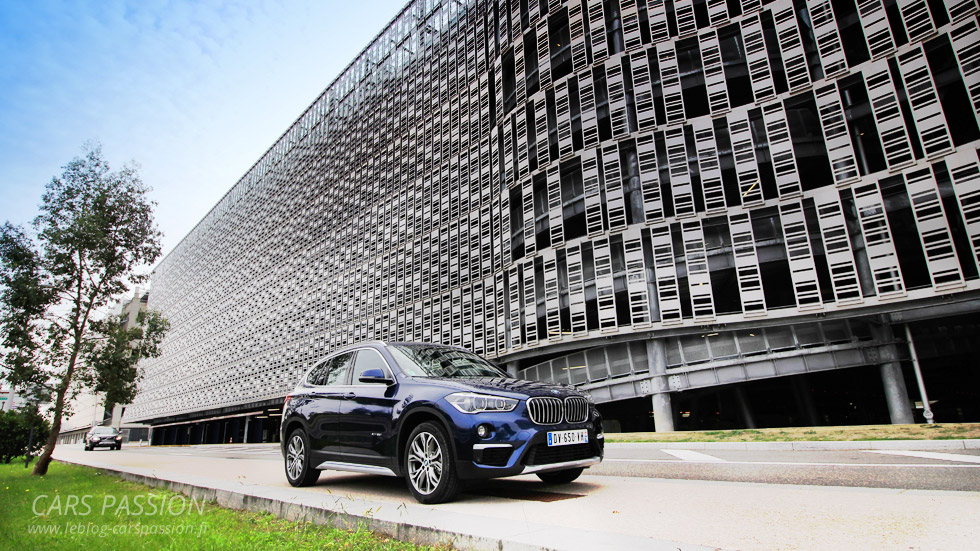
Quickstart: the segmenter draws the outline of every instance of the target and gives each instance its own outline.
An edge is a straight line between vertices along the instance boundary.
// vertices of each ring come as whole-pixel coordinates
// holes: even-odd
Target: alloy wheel
[[[443,475],[443,452],[435,436],[428,432],[419,432],[411,443],[408,459],[409,478],[415,490],[424,495],[431,494],[438,487]]]
[[[295,480],[299,479],[302,473],[305,456],[305,446],[301,435],[297,433],[293,435],[288,445],[286,457],[286,468],[290,478]]]

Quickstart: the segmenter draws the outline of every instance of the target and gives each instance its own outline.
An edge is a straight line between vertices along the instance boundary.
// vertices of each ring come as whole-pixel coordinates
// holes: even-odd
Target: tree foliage
[[[55,294],[50,287],[46,287],[40,258],[31,241],[21,229],[6,223],[0,230],[0,302],[3,306],[0,319],[4,329],[2,345],[6,352],[2,361],[8,372],[6,378],[37,400],[45,399],[48,380],[44,373],[36,369],[42,349],[44,326],[42,322],[46,310],[55,299]]]
[[[132,402],[136,394],[141,375],[138,369],[139,359],[159,356],[161,342],[169,328],[169,323],[159,312],[150,310],[138,313],[136,327],[125,327],[125,318],[118,316],[112,316],[92,322],[92,334],[98,336],[86,343],[84,354],[85,364],[90,368],[81,379],[95,392],[104,394],[105,404],[126,404]]]
[[[52,403],[52,421],[45,448],[33,472],[45,474],[69,402],[85,380],[128,392],[132,388],[116,382],[122,376],[135,376],[135,370],[120,370],[115,362],[104,363],[104,347],[92,344],[92,339],[105,338],[93,321],[101,310],[131,286],[147,280],[148,274],[138,271],[154,262],[160,256],[160,234],[153,220],[154,202],[148,198],[149,188],[143,184],[135,168],[127,166],[113,173],[98,146],[90,146],[45,187],[39,214],[33,222],[34,240],[22,229],[6,223],[0,232],[0,320],[4,333],[4,346],[10,350],[4,357],[5,376],[15,387],[40,389]],[[159,340],[140,350],[136,358],[159,353]],[[115,374],[100,374],[101,365]]]

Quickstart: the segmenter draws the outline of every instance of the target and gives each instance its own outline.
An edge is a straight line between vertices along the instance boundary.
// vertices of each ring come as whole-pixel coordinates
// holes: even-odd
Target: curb
[[[222,507],[255,512],[264,512],[291,521],[302,521],[349,530],[361,528],[384,534],[399,540],[434,546],[449,546],[453,549],[500,551],[554,550],[615,551],[623,549],[647,549],[653,551],[723,551],[719,548],[680,543],[637,536],[577,529],[530,522],[516,523],[500,519],[441,510],[437,507],[405,502],[395,506],[391,503],[299,489],[255,485],[134,467],[123,470],[118,466],[92,462],[88,463],[55,459],[64,463],[96,468],[119,476],[124,479],[172,491],[204,501],[211,501]]]
[[[856,450],[973,450],[980,449],[980,439],[968,439],[964,440],[890,440],[868,441],[807,441],[785,442],[620,442],[606,442],[606,447],[611,450],[618,447],[627,448],[709,450],[783,451],[833,451]]]

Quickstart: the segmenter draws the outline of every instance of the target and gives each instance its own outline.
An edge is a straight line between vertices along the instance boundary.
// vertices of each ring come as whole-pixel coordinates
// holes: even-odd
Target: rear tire
[[[557,471],[536,473],[539,478],[544,482],[550,484],[556,484],[569,483],[577,479],[581,475],[585,468],[572,468],[574,469],[569,469]]]
[[[411,432],[406,446],[403,466],[408,487],[414,498],[421,503],[426,504],[444,503],[452,500],[458,495],[461,484],[456,472],[453,451],[445,432],[440,425],[434,422],[426,422],[419,425]]]
[[[302,429],[296,429],[291,433],[287,442],[284,463],[287,479],[292,486],[299,487],[311,486],[317,482],[320,472],[311,463],[311,457],[308,437]]]

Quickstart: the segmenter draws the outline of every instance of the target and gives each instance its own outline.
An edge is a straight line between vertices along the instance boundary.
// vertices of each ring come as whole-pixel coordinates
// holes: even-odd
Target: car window
[[[330,362],[330,360],[325,360],[312,369],[307,376],[307,384],[315,386],[324,385],[326,369]]]
[[[307,383],[314,386],[336,385],[343,384],[354,354],[353,351],[335,356],[320,363],[315,368],[311,370],[307,377]]]
[[[388,374],[387,365],[380,353],[373,349],[361,349],[357,353],[353,368],[353,376],[351,380],[351,384],[358,385],[360,376],[363,372],[370,369],[380,369],[383,373]]]
[[[98,427],[91,430],[92,434],[100,435],[104,435],[106,434],[111,435],[117,433],[116,429],[112,427]]]
[[[337,356],[330,360],[330,364],[327,369],[325,381],[321,384],[326,385],[340,385],[344,384],[346,380],[346,376],[352,362],[354,356],[354,352],[348,352]]]

